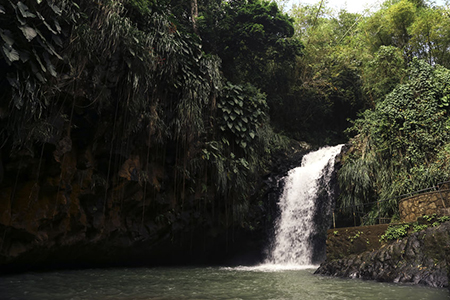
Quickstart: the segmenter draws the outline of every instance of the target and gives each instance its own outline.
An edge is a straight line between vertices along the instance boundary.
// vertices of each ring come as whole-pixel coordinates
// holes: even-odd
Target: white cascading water
[[[312,247],[310,238],[314,231],[313,219],[315,211],[315,205],[316,195],[319,189],[319,184],[325,184],[328,191],[328,184],[334,169],[334,162],[335,158],[341,151],[343,145],[339,145],[332,147],[325,147],[308,154],[303,157],[301,166],[290,170],[288,174],[284,179],[285,185],[279,204],[281,214],[276,224],[275,233],[275,240],[267,264],[291,266],[304,266],[312,264]]]

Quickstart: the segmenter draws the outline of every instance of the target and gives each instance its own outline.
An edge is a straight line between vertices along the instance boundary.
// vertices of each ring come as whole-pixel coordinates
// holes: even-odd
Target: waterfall
[[[316,212],[316,200],[319,188],[324,188],[328,198],[332,197],[329,182],[333,171],[335,158],[341,151],[342,145],[332,147],[325,147],[308,154],[303,157],[301,166],[290,170],[288,174],[284,179],[284,189],[279,201],[280,216],[276,223],[275,232],[275,239],[267,263],[279,265],[310,265],[314,263],[312,258],[313,254],[312,237],[315,233],[314,216]]]

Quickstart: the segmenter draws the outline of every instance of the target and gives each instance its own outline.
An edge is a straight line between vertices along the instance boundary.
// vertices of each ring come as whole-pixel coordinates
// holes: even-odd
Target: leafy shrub
[[[432,186],[437,182],[445,181],[449,178],[450,154],[450,135],[447,129],[449,122],[448,118],[450,90],[450,70],[440,66],[432,66],[421,60],[413,59],[408,69],[409,81],[399,85],[371,110],[365,111],[350,130],[356,134],[352,141],[353,146],[343,159],[343,166],[338,174],[340,186],[342,191],[340,201],[347,206],[360,204],[366,201],[393,199],[389,201],[384,201],[380,206],[380,212],[383,216],[388,212],[398,207],[395,197],[417,190]]]
[[[413,224],[413,232],[418,232],[426,229],[427,227],[428,229],[428,225],[426,224],[418,224],[417,222]]]
[[[450,220],[450,216],[441,216],[443,217],[439,217],[438,220],[441,224],[442,223]]]
[[[408,233],[408,229],[410,228],[410,224],[398,224],[394,225],[389,225],[389,226],[384,235],[381,236],[380,241],[381,242],[385,241],[396,240],[405,237]]]

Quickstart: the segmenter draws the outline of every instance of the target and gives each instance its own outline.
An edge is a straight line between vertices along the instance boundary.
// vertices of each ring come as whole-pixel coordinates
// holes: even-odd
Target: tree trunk
[[[198,12],[198,4],[197,0],[191,0],[191,16],[193,27],[193,29],[196,34],[198,34],[197,24]]]

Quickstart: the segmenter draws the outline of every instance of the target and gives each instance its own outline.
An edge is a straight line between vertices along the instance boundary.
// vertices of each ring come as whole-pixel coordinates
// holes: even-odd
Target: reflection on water
[[[406,299],[410,300],[423,299],[450,299],[448,290],[432,288],[372,282],[368,281],[340,279],[313,275],[314,269],[283,269],[277,266],[264,265],[255,267],[221,268],[214,267],[204,268],[148,268],[94,269],[71,271],[59,271],[44,273],[29,273],[0,277],[0,299],[158,299],[162,300],[207,299],[243,299],[247,300],[258,299],[268,300],[295,299],[307,300],[312,299]]]

